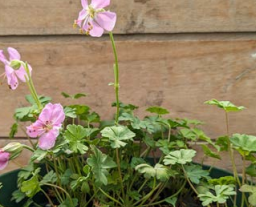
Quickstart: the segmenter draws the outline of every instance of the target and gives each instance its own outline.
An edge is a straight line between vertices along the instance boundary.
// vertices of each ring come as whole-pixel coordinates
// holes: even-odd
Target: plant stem
[[[123,182],[121,170],[120,164],[119,153],[118,148],[116,148],[116,157],[118,169],[120,182],[122,193],[123,196],[125,196]]]
[[[104,191],[100,188],[98,189],[107,197],[113,201],[117,203],[121,206],[123,206],[119,201],[109,195]]]
[[[61,187],[53,184],[47,183],[44,184],[44,185],[53,187],[59,189],[65,193],[69,199],[73,207],[75,207],[75,206],[71,197],[67,191]]]
[[[41,191],[45,196],[52,207],[54,207],[55,206],[46,192],[42,189],[41,190]]]
[[[42,107],[42,106],[39,100],[39,96],[38,96],[32,80],[28,66],[28,65],[26,62],[24,66],[27,74],[27,76],[25,76],[26,81],[28,85],[30,92],[37,105],[39,110],[41,111]]]
[[[114,39],[113,34],[111,31],[109,34],[111,40],[114,56],[115,60],[114,69],[115,81],[114,85],[116,98],[116,111],[115,122],[117,126],[118,124],[119,112],[120,108],[119,97],[119,69],[117,53]]]

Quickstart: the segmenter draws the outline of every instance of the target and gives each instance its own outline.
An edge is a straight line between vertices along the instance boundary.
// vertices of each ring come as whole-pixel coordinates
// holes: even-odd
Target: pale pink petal
[[[10,153],[6,152],[0,151],[0,170],[3,170],[8,164],[9,159],[10,155]]]
[[[53,106],[53,104],[49,103],[46,105],[45,106],[39,116],[39,120],[43,122],[45,124],[46,124],[50,123],[51,119],[52,112]]]
[[[78,23],[84,20],[88,15],[88,13],[86,9],[84,9],[80,11],[79,14],[77,21],[77,23]]]
[[[36,122],[27,127],[27,133],[29,137],[31,137],[35,138],[40,136],[45,132],[44,125],[40,120],[37,120]]]
[[[27,78],[27,74],[26,71],[22,65],[18,70],[15,70],[15,73],[17,76],[21,81],[26,82],[26,80],[25,75]],[[32,72],[32,67],[29,65],[28,64],[29,73],[30,71],[30,77]]]
[[[88,1],[86,0],[81,0],[81,4],[83,8],[87,8],[88,4]]]
[[[97,14],[96,19],[95,19],[98,24],[103,28],[108,31],[112,31],[113,30],[116,23],[116,13],[107,11],[105,12],[101,12]]]
[[[109,6],[110,2],[110,0],[92,0],[91,2],[91,6],[92,4],[93,8],[98,9],[104,8],[108,6]]]
[[[97,22],[92,21],[91,23],[93,27],[92,28],[89,33],[92,37],[101,37],[103,35],[104,31],[105,30],[96,23]]]
[[[58,136],[59,132],[60,131],[54,130],[50,130],[50,131],[42,135],[39,139],[38,144],[39,148],[41,148],[43,150],[47,150],[53,148],[55,144],[57,136]]]
[[[0,61],[4,63],[5,64],[7,64],[8,61],[5,56],[3,50],[0,50]]]
[[[65,117],[64,109],[63,108],[61,104],[54,104],[52,108],[51,121],[52,125],[60,126],[63,121],[64,121]]]
[[[19,52],[15,49],[10,47],[7,48],[9,54],[9,58],[10,62],[12,60],[20,60],[20,56]]]
[[[10,66],[6,65],[5,66],[5,73],[7,78],[7,82],[11,89],[14,90],[18,87],[18,79],[16,75],[15,76],[15,72]]]

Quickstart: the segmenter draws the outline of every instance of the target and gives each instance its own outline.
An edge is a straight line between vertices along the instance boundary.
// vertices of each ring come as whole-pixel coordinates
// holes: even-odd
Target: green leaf
[[[103,154],[101,151],[94,147],[92,147],[93,153],[90,158],[88,158],[87,162],[90,167],[91,167],[97,183],[100,185],[102,184],[107,185],[108,182],[107,177],[109,174],[108,170],[117,166],[115,162],[112,159],[112,158],[107,155]]]
[[[126,145],[126,143],[122,141],[133,140],[132,138],[135,137],[135,134],[126,127],[124,126],[113,126],[111,127],[107,127],[102,130],[101,133],[103,137],[109,138],[110,142],[112,148],[118,148],[122,147]]]
[[[247,174],[253,177],[256,177],[256,165],[254,164],[249,165],[246,169],[246,174]]]
[[[167,181],[170,177],[174,175],[172,171],[167,167],[163,165],[159,164],[157,164],[153,167],[150,165],[145,163],[143,164],[137,165],[135,169],[136,170],[140,173],[143,174],[146,178],[155,177],[159,180],[162,181]]]
[[[87,146],[83,144],[84,138],[85,138],[87,134],[87,130],[83,127],[79,125],[68,125],[66,130],[64,134],[64,138],[69,141],[70,148],[73,152],[83,154],[88,150],[88,148]]]
[[[201,178],[209,179],[210,178],[209,176],[209,172],[205,170],[203,170],[201,166],[197,165],[192,165],[188,166],[184,166],[187,176],[191,181],[192,182],[196,184],[199,184]]]
[[[239,189],[241,192],[250,193],[250,196],[248,198],[249,203],[253,206],[255,206],[256,204],[256,188],[255,186],[251,186],[246,184],[240,187],[242,188]]]
[[[210,204],[215,202],[220,203],[218,204],[224,203],[228,200],[230,196],[235,195],[236,195],[236,193],[233,186],[225,185],[215,185],[213,191],[215,192],[209,191],[205,192],[207,193],[199,194],[198,196],[201,201],[203,206],[206,206]]]
[[[34,160],[41,161],[42,160],[47,156],[48,152],[49,151],[43,150],[42,150],[38,148],[38,149],[35,150],[31,158],[32,161],[36,161]]]
[[[21,192],[25,193],[27,197],[32,197],[37,193],[40,191],[40,187],[38,179],[38,177],[39,176],[35,175],[33,177],[26,181],[23,181],[20,190],[21,188]]]
[[[167,155],[165,157],[163,161],[165,165],[173,165],[177,163],[180,164],[184,164],[192,162],[192,158],[196,155],[196,151],[191,149],[179,149],[181,150],[176,150],[171,152]]]
[[[247,155],[251,152],[256,152],[256,136],[249,135],[243,134],[234,134],[230,139],[231,143],[233,144],[235,148],[242,150],[245,154],[243,155]]]
[[[57,206],[60,207],[70,207],[71,206],[76,207],[78,204],[78,199],[76,198],[72,198],[72,202],[68,197],[66,200],[59,205]]]
[[[219,101],[215,99],[211,99],[213,100],[206,101],[205,104],[212,105],[216,105],[218,107],[223,109],[227,112],[233,112],[240,111],[246,108],[243,106],[237,106],[232,103],[229,101]]]
[[[46,174],[40,182],[40,184],[44,185],[44,184],[48,183],[52,183],[52,184],[56,182],[57,181],[57,177],[56,173],[52,170]]]
[[[43,96],[39,96],[38,99],[39,97],[39,102],[43,105],[47,104],[48,103],[52,100],[51,97]],[[35,105],[36,105],[36,103],[33,97],[31,96],[33,95],[26,95],[25,98],[30,104]]]
[[[61,184],[64,185],[68,185],[69,184],[71,175],[73,174],[71,169],[67,169],[61,177]]]
[[[170,114],[168,113],[170,112],[166,109],[161,107],[155,106],[153,106],[148,108],[145,110],[151,113],[154,113],[160,115]]]
[[[194,141],[198,140],[197,139],[197,135],[192,129],[188,129],[184,128],[186,129],[181,129],[180,131],[181,135],[187,139]]]
[[[20,191],[20,189],[17,190],[12,193],[12,200],[13,200],[17,203],[18,203],[24,199],[25,197],[26,199],[26,194]]]
[[[209,157],[215,158],[221,160],[221,156],[218,154],[214,152],[206,145],[201,145],[201,146],[203,150],[205,155]]]
[[[209,179],[208,182],[209,184],[216,185],[235,185],[237,183],[235,178],[232,176],[225,176],[223,177],[222,177],[214,179]]]
[[[228,149],[228,147],[229,137],[225,136],[222,136],[218,138],[215,144],[219,146],[220,146],[220,151],[227,151]]]
[[[166,197],[165,202],[168,202],[166,203],[170,204],[174,207],[176,206],[177,198],[178,197],[174,197],[170,198],[171,197],[167,198]]]
[[[131,164],[130,164],[132,168],[134,168],[138,165],[145,163],[146,163],[144,159],[142,158],[136,157],[132,157]]]
[[[83,115],[88,114],[90,109],[88,106],[84,105],[70,105],[69,107],[75,110],[76,114],[80,116]]]
[[[76,112],[76,110],[74,108],[66,107],[64,109],[65,116],[71,118],[76,118],[77,117]]]
[[[11,127],[11,129],[9,133],[9,138],[14,138],[14,137],[18,131],[18,125],[19,127],[18,123],[14,123]]]
[[[65,92],[62,92],[61,95],[66,98],[77,99],[81,98],[82,97],[86,97],[86,94],[82,93],[78,93],[73,95],[70,95]]]

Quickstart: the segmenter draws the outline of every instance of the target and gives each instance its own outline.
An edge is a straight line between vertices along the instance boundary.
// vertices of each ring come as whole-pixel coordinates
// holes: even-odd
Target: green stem
[[[23,148],[30,150],[29,151],[33,152],[36,151],[32,148],[26,145],[23,145]]]
[[[52,207],[54,207],[55,206],[46,192],[42,189],[41,190],[41,191],[45,196]]]
[[[30,92],[37,105],[39,110],[43,109],[42,108],[42,106],[39,100],[39,97],[37,93],[34,85],[29,71],[28,65],[26,62],[24,66],[27,74],[27,76],[25,76],[26,81],[28,85]]]
[[[120,108],[119,97],[119,69],[117,53],[114,39],[113,34],[111,31],[109,34],[111,40],[114,56],[115,60],[114,69],[115,81],[114,85],[116,98],[116,113],[115,122],[117,126],[118,124],[119,112]]]
[[[107,197],[113,201],[117,203],[121,206],[123,206],[119,201],[109,195],[104,191],[100,188],[98,189]]]
[[[155,206],[160,204],[166,201],[166,199],[170,199],[177,196],[184,188],[186,183],[186,179],[185,181],[176,193],[168,197],[163,200],[158,201],[153,203],[148,203],[150,204],[143,205],[143,207],[150,206]]]
[[[123,182],[121,170],[120,164],[119,153],[118,148],[116,148],[116,157],[118,169],[120,182],[122,193],[123,196],[125,196]]]
[[[47,183],[44,184],[44,185],[53,187],[58,189],[62,191],[66,194],[70,201],[73,207],[75,207],[75,206],[72,199],[67,191],[61,187],[53,184]]]

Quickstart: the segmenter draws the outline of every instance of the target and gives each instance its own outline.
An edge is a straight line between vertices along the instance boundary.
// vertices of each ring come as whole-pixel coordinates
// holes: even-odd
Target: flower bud
[[[21,143],[17,142],[12,142],[8,144],[3,148],[3,151],[10,153],[10,160],[13,159],[14,159],[20,155],[23,149],[23,145]]]

